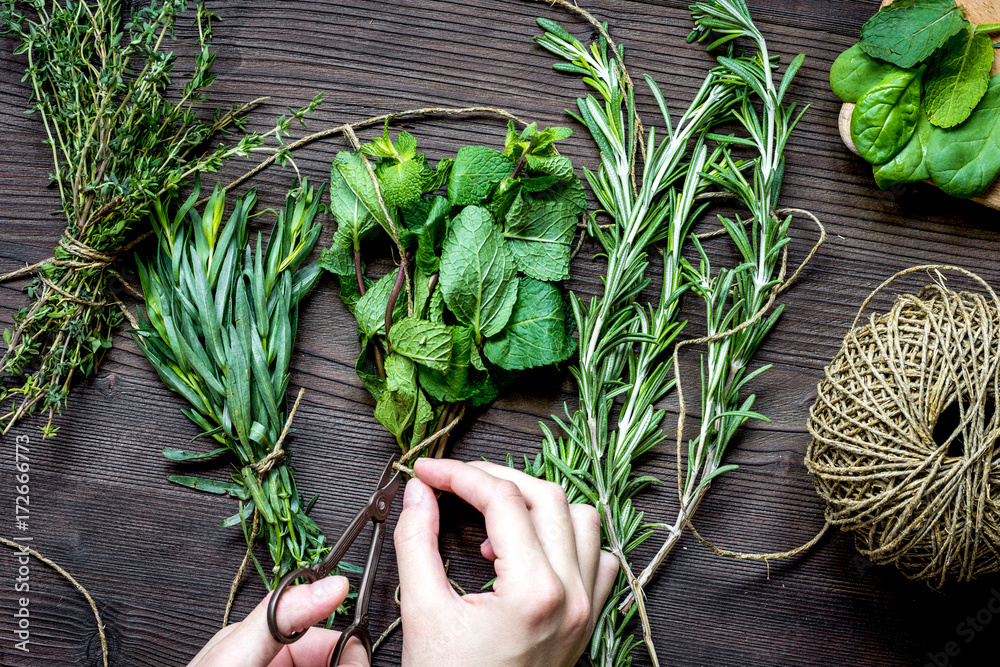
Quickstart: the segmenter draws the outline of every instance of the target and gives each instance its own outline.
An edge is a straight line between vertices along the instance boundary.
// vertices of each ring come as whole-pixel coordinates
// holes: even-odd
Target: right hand
[[[600,517],[592,505],[568,504],[563,488],[506,467],[485,463],[419,458],[414,468],[417,477],[406,483],[402,511],[394,535],[400,577],[404,667],[573,667],[583,653],[615,580],[618,567],[615,557],[600,548]],[[439,507],[431,487],[459,496],[484,514],[488,539],[481,547],[482,555],[493,562],[497,576],[492,592],[460,596],[449,583],[438,548]]]

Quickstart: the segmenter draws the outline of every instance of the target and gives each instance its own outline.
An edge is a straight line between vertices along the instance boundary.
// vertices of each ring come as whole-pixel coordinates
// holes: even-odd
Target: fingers
[[[195,667],[266,667],[282,652],[284,645],[274,640],[270,633],[267,622],[267,611],[268,595],[243,621],[237,624],[215,644],[211,645],[190,664]],[[347,597],[349,586],[345,577],[335,576],[322,579],[307,585],[293,586],[287,589],[278,606],[277,615],[278,628],[285,635],[303,631],[331,615]]]
[[[448,582],[438,547],[439,523],[439,507],[431,488],[418,479],[412,479],[406,483],[403,500],[403,507],[394,532],[394,540],[400,580],[401,601],[406,609],[417,603],[423,606],[442,599],[453,599],[458,597]]]
[[[413,467],[418,477],[432,487],[453,493],[472,505],[483,514],[492,550],[496,557],[495,565],[499,585],[501,580],[515,572],[523,582],[523,575],[528,572],[539,573],[551,572],[551,567],[539,540],[523,496],[516,484],[499,478],[466,463],[453,460],[420,458]]]
[[[269,667],[324,666],[329,665],[332,654],[340,637],[341,633],[323,628],[312,628],[302,639],[288,646],[270,663]],[[341,657],[340,667],[370,667],[367,654],[361,642],[355,638],[350,638]]]
[[[599,561],[592,599],[591,617],[589,627],[593,629],[613,588],[619,569],[618,559],[608,551],[599,550]]]
[[[495,477],[511,481],[519,487],[543,549],[553,569],[567,590],[573,590],[581,586],[585,587],[589,598],[593,585],[585,585],[582,577],[581,566],[577,551],[577,541],[574,524],[564,490],[559,485],[533,477],[511,468],[477,460],[468,464]]]
[[[601,535],[600,516],[596,508],[587,504],[574,503],[568,507],[572,520],[576,542],[576,547],[582,579],[588,596],[593,598],[601,553]]]

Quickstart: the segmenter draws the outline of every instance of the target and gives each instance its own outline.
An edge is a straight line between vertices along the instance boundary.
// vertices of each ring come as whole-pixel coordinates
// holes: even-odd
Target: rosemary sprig
[[[52,418],[65,404],[74,379],[94,373],[112,340],[112,331],[128,315],[118,296],[116,282],[131,291],[111,264],[134,244],[153,201],[173,193],[199,173],[216,171],[226,158],[272,149],[283,163],[289,157],[283,138],[293,120],[300,120],[319,103],[319,99],[279,120],[270,132],[245,134],[233,145],[206,146],[212,136],[231,127],[242,128],[241,116],[253,103],[207,118],[198,109],[215,77],[211,70],[215,55],[210,46],[214,16],[200,2],[188,13],[189,0],[157,0],[130,15],[117,0],[9,0],[0,4],[0,31],[17,39],[15,53],[27,56],[25,78],[32,86],[32,111],[40,117],[53,158],[51,181],[59,190],[67,228],[52,258],[0,277],[4,281],[38,271],[38,278],[26,287],[32,303],[16,312],[13,329],[3,332],[7,349],[0,362],[0,376],[17,382],[11,387],[0,387],[0,401],[12,400],[10,411],[0,416],[0,426],[5,434],[24,416],[39,411],[49,416],[41,431],[47,437],[55,434]],[[175,75],[174,28],[183,17],[194,25],[198,50],[184,82]],[[276,149],[263,146],[268,137],[278,140]]]
[[[784,256],[791,216],[779,218],[777,204],[784,172],[783,152],[787,139],[807,107],[796,113],[796,103],[784,104],[785,93],[805,58],[802,54],[793,59],[778,82],[775,78],[774,64],[743,0],[715,0],[691,5],[695,26],[688,41],[713,39],[707,48],[712,51],[739,38],[749,39],[754,47],[749,55],[735,56],[732,47],[718,58],[722,75],[741,91],[734,115],[749,137],[716,136],[725,149],[717,171],[705,177],[734,194],[749,211],[749,219],[718,217],[743,258],[741,266],[712,275],[710,265],[699,244],[701,266],[691,271],[694,291],[705,300],[707,319],[707,351],[702,357],[702,414],[699,434],[688,443],[687,457],[678,478],[680,509],[669,535],[648,566],[639,575],[640,584],[645,586],[676,542],[705,495],[712,480],[737,466],[721,464],[734,433],[750,419],[770,421],[752,409],[755,395],[741,396],[746,384],[771,367],[765,366],[748,373],[750,361],[784,310],[781,304],[768,314],[784,275]],[[732,148],[751,149],[753,156],[749,171],[732,157]]]
[[[571,502],[590,501],[602,512],[606,542],[620,562],[621,576],[596,628],[589,655],[593,663],[603,665],[631,665],[630,653],[638,642],[627,629],[635,610],[619,613],[618,602],[630,592],[639,595],[644,640],[653,661],[657,660],[638,582],[631,570],[628,554],[652,534],[642,526],[644,516],[632,504],[632,498],[654,479],[633,475],[633,462],[663,440],[660,424],[666,412],[653,406],[672,388],[671,361],[664,356],[682,326],[676,321],[685,276],[680,267],[681,246],[702,207],[695,203],[695,195],[708,183],[702,173],[714,159],[699,136],[727,115],[735,95],[730,80],[711,72],[688,108],[674,124],[655,80],[645,78],[662,111],[665,136],[658,144],[656,129],[650,129],[638,193],[631,188],[634,104],[632,88],[620,86],[619,58],[610,57],[605,37],[588,49],[553,21],[538,20],[546,32],[535,41],[567,62],[556,63],[556,69],[578,74],[601,95],[578,100],[579,116],[602,152],[599,171],[585,174],[602,210],[614,223],[604,230],[596,221],[596,213],[590,217],[589,231],[601,245],[608,261],[603,294],[587,303],[571,297],[580,338],[579,363],[570,369],[578,383],[579,409],[556,421],[566,435],[558,438],[546,427],[541,456],[529,467],[536,474],[566,486]],[[648,282],[649,246],[663,241],[664,279],[657,302],[643,307],[635,302]],[[684,159],[693,140],[695,145],[689,162]]]
[[[152,223],[160,244],[156,258],[138,265],[147,308],[136,335],[141,348],[168,387],[191,403],[183,413],[203,430],[202,436],[214,439],[221,447],[202,455],[168,448],[163,453],[173,461],[195,460],[228,452],[233,458],[232,481],[224,482],[181,476],[170,477],[173,482],[208,492],[228,494],[241,500],[238,514],[222,522],[224,526],[245,525],[255,511],[260,517],[273,564],[270,580],[255,558],[256,566],[268,587],[290,569],[317,562],[328,549],[323,533],[307,515],[310,506],[302,501],[280,445],[286,418],[284,404],[298,319],[298,304],[321,274],[317,263],[304,264],[322,229],[314,220],[323,194],[303,184],[289,194],[265,248],[259,235],[255,246],[248,246],[249,222],[256,198],[253,193],[237,199],[227,223],[222,225],[226,195],[218,185],[200,215],[194,207],[199,188],[170,217],[170,200],[155,203]]]

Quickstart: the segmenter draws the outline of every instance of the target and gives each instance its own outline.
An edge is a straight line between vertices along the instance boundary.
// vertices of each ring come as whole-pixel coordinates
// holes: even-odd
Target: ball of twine
[[[906,270],[887,280],[866,300],[840,350],[827,368],[807,425],[812,436],[805,462],[814,475],[818,493],[828,501],[827,521],[853,534],[859,551],[876,564],[893,563],[907,576],[939,586],[948,581],[967,581],[1000,568],[1000,452],[995,441],[1000,433],[1000,414],[993,409],[1000,384],[1000,301],[989,285],[970,272],[955,267],[925,266]],[[935,282],[916,295],[899,295],[890,311],[857,327],[863,312],[874,296],[901,275],[931,269],[957,271],[981,283],[987,295],[948,290],[939,271]],[[939,417],[951,405],[957,404],[959,425],[939,443],[933,437]]]

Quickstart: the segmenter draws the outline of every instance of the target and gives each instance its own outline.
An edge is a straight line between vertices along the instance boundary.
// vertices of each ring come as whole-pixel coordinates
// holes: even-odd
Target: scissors
[[[331,657],[331,667],[339,665],[342,653],[350,637],[357,637],[365,647],[370,664],[373,650],[369,626],[369,604],[386,530],[385,522],[390,512],[392,504],[401,484],[401,473],[392,467],[398,458],[395,454],[385,467],[377,489],[370,497],[367,503],[358,513],[324,559],[311,567],[299,568],[285,575],[280,581],[270,599],[267,611],[268,628],[275,640],[283,644],[290,644],[301,638],[306,630],[283,636],[277,625],[276,612],[281,598],[291,583],[300,578],[314,582],[329,575],[338,565],[354,542],[360,535],[368,523],[372,523],[371,542],[356,601],[353,622],[342,632]]]

